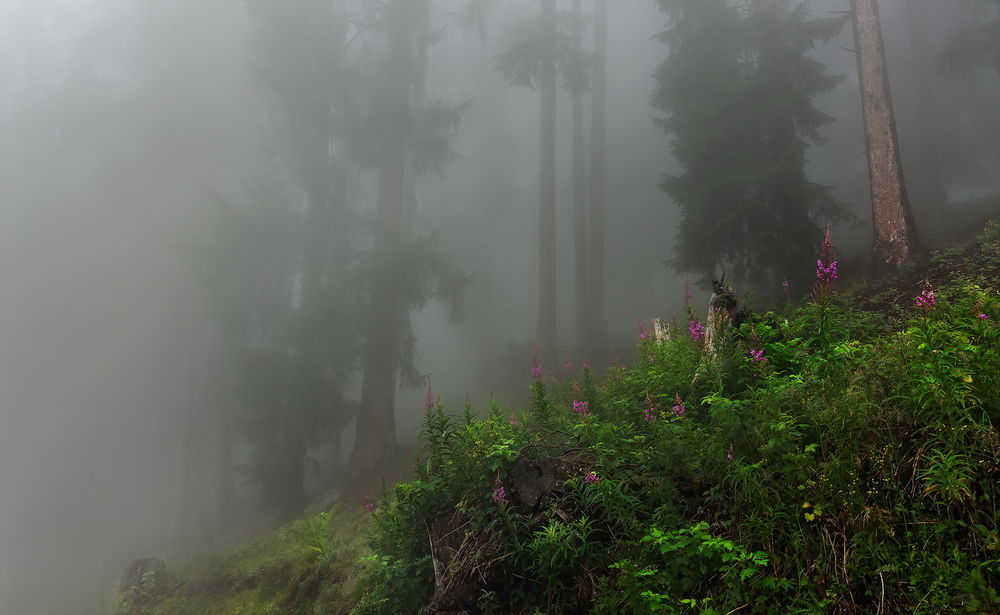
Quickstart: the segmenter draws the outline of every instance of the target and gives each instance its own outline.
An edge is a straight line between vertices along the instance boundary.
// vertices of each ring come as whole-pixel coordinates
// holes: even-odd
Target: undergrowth
[[[254,543],[198,559],[178,571],[171,590],[131,609],[129,615],[412,614],[609,614],[1000,613],[1000,512],[998,506],[1000,391],[1000,226],[989,225],[985,235],[969,243],[931,256],[924,280],[908,268],[879,289],[844,297],[835,292],[836,263],[822,257],[811,297],[780,311],[752,314],[712,341],[691,305],[684,325],[672,327],[668,339],[655,339],[641,326],[633,365],[612,367],[600,379],[585,365],[556,379],[532,361],[530,405],[517,410],[493,404],[483,416],[467,406],[457,413],[429,400],[414,479],[385,489],[381,496],[292,523]]]
[[[427,410],[416,479],[387,492],[374,515],[364,590],[354,613],[701,613],[1000,613],[1000,548],[997,480],[1000,472],[1000,298],[989,280],[955,273],[947,284],[910,288],[907,310],[891,316],[865,311],[834,293],[835,265],[822,271],[811,298],[784,311],[755,314],[726,333],[710,352],[697,326],[674,327],[668,339],[654,339],[642,330],[634,365],[613,367],[600,383],[587,367],[562,380],[547,377],[534,365],[531,408],[516,413],[495,404],[484,418],[434,405]],[[1000,230],[993,224],[975,245],[984,259],[1000,255]]]

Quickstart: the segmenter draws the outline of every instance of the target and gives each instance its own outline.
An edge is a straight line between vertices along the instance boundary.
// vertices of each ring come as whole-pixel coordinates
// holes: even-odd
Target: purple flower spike
[[[929,284],[925,284],[924,288],[914,301],[914,306],[922,311],[925,315],[936,305],[936,298],[934,290]]]
[[[984,313],[980,313],[976,316],[979,320],[984,322],[988,320],[988,316]]]
[[[508,501],[505,491],[504,486],[500,478],[497,478],[494,483],[493,493],[492,497],[492,501],[496,504],[507,503]]]
[[[734,460],[733,444],[731,443],[730,442],[726,456],[728,460]]]
[[[641,320],[637,320],[638,337],[642,340],[646,340],[650,337]]]
[[[700,342],[704,340],[706,333],[704,326],[698,320],[689,320],[689,333],[692,340],[696,342]]]
[[[367,512],[373,513],[375,509],[375,503],[366,496],[364,498],[364,506]]]
[[[538,363],[536,354],[533,352],[531,356],[531,363],[530,372],[533,379],[538,380],[542,377],[543,371],[542,366]]]
[[[425,409],[429,409],[435,406],[435,401],[432,389],[429,384],[427,391],[424,403],[425,403]]]
[[[767,360],[762,349],[751,349],[750,354],[751,358],[754,363],[759,363],[766,362]]]
[[[680,418],[686,413],[686,409],[681,398],[680,399],[679,393],[675,393],[674,405],[672,409],[675,417]]]
[[[590,472],[585,475],[584,479],[587,483],[592,484],[596,484],[600,482],[600,477],[594,472]]]
[[[583,417],[587,416],[589,412],[588,402],[584,401],[574,400],[573,403],[573,410]]]
[[[838,262],[834,260],[825,265],[822,259],[817,259],[817,263],[816,278],[822,283],[829,283],[838,278]]]

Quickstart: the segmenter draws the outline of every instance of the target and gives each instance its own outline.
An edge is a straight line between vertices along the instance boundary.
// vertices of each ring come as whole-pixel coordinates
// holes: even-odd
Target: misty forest
[[[0,0],[0,357],[0,615],[809,614],[1000,613],[1000,1],[979,0]]]

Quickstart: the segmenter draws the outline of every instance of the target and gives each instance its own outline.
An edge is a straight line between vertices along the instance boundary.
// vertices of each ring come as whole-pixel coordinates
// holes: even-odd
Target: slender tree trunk
[[[905,262],[919,246],[906,192],[895,125],[887,68],[876,0],[851,0],[855,43],[862,102],[871,187],[874,237],[872,249],[873,265],[877,276]]]
[[[580,83],[572,83],[571,87],[572,105],[573,146],[573,162],[572,193],[574,208],[574,246],[576,341],[578,355],[584,357],[589,346],[590,317],[589,302],[587,248],[587,201],[585,193],[586,187],[586,157],[584,135],[583,92]],[[572,7],[573,49],[575,53],[583,53],[583,27],[582,0],[573,0]]]
[[[542,8],[543,26],[545,33],[546,48],[543,60],[540,90],[541,111],[540,116],[539,251],[539,265],[537,354],[544,364],[553,365],[557,359],[556,269],[555,232],[555,175],[556,153],[556,104],[557,74],[555,57],[556,5],[555,0],[543,0]]]
[[[589,253],[588,280],[590,320],[590,355],[594,358],[603,358],[607,351],[607,325],[605,315],[605,211],[606,189],[605,177],[606,156],[607,36],[608,0],[595,0],[594,15],[594,52],[596,60],[592,84],[590,186]]]
[[[220,520],[223,527],[234,517],[236,511],[235,467],[233,461],[233,435],[235,428],[233,421],[233,406],[226,400],[221,399],[216,403],[219,403],[215,449],[216,463],[216,470],[218,474],[218,496]]]
[[[933,76],[933,59],[927,48],[926,12],[928,4],[927,0],[908,0],[903,11],[910,44],[910,52],[912,88],[908,101],[912,108],[909,122],[910,138],[903,129],[902,144],[907,151],[908,171],[915,209],[928,230],[947,226],[950,206],[942,173],[935,116],[932,106],[933,99],[930,86]]]
[[[411,60],[412,45],[411,0],[392,0],[386,7],[389,42],[375,102],[385,118],[377,190],[376,233],[374,251],[376,270],[371,296],[363,363],[364,371],[355,445],[349,463],[349,476],[356,478],[381,466],[396,451],[395,402],[400,343],[400,330],[403,316],[398,284],[394,277],[403,238],[403,203],[406,178],[406,141],[412,73]]]

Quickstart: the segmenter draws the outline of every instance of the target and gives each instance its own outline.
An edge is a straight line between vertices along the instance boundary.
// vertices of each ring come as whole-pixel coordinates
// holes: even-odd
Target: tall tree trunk
[[[603,358],[607,351],[607,325],[605,317],[605,212],[606,188],[605,177],[606,156],[607,38],[608,0],[595,0],[594,15],[594,45],[595,63],[592,87],[591,132],[589,249],[588,278],[590,321],[590,355],[596,359]]]
[[[412,46],[411,0],[392,0],[386,6],[389,37],[387,53],[382,67],[375,104],[379,105],[384,129],[377,186],[376,236],[374,249],[375,277],[373,281],[363,362],[364,370],[355,444],[349,462],[349,475],[356,479],[366,472],[377,470],[395,452],[397,444],[394,415],[402,319],[405,315],[402,310],[398,284],[394,277],[403,238],[403,203],[406,178],[406,144],[412,71],[410,66]]]
[[[556,17],[556,0],[543,0],[542,7],[543,28],[545,33],[545,51],[542,63],[540,90],[541,109],[540,114],[539,253],[537,354],[544,364],[553,365],[557,359],[556,268],[555,233],[555,175],[556,153],[556,106],[557,72],[555,53]]]
[[[907,150],[907,174],[912,190],[914,208],[928,229],[943,229],[949,217],[949,203],[941,168],[941,164],[931,88],[934,61],[927,47],[926,13],[928,6],[927,0],[907,0],[906,6],[902,8],[910,46],[910,73],[913,83],[907,100],[912,107],[908,124],[910,130],[903,129],[902,147]]]
[[[584,357],[589,346],[589,331],[591,326],[589,304],[587,246],[587,201],[585,193],[586,187],[586,158],[584,134],[583,92],[581,83],[575,80],[571,83],[573,142],[573,158],[572,195],[574,207],[574,248],[576,341],[578,355]],[[582,0],[572,0],[572,43],[574,53],[583,54],[583,27]]]
[[[919,245],[906,192],[895,125],[887,68],[876,0],[851,0],[855,43],[862,103],[871,188],[874,238],[872,248],[873,265],[876,275],[880,275],[906,261]]]
[[[233,460],[233,447],[235,426],[233,420],[233,407],[229,401],[219,398],[218,421],[216,428],[215,456],[218,485],[217,483],[220,521],[219,526],[225,526],[232,520],[236,512],[235,468]]]

